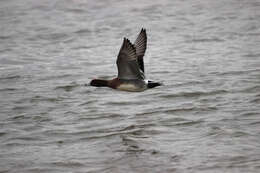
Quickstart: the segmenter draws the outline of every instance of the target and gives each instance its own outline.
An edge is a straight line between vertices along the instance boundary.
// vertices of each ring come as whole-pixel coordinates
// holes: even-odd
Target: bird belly
[[[147,88],[145,87],[143,87],[137,86],[133,84],[120,84],[117,88],[117,89],[125,91],[130,91],[134,92],[143,91]]]

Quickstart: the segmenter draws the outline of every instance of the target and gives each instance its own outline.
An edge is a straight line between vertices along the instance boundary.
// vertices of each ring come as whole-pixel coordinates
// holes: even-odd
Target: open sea
[[[193,1],[183,0],[163,0],[159,1],[143,0],[39,0],[0,0],[0,173],[174,173],[225,173],[260,173],[260,0],[220,0],[216,1],[202,0]],[[147,79],[163,82],[163,86],[141,92],[129,92],[119,91],[108,88],[99,88],[87,86],[91,79],[96,78],[110,79],[117,76],[116,60],[124,36],[134,42],[142,27],[146,28],[148,37],[148,45],[144,59]]]

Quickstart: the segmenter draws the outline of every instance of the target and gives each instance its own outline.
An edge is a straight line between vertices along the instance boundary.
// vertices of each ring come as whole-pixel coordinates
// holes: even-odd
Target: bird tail
[[[148,81],[148,88],[153,88],[159,86],[163,85],[162,84],[162,83],[152,81]]]

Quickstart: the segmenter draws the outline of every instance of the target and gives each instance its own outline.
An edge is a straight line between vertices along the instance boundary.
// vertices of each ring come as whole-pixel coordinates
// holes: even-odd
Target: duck
[[[144,60],[143,60],[147,46],[147,38],[146,29],[142,28],[133,45],[130,40],[124,37],[123,42],[118,55],[116,61],[118,72],[118,74],[116,78],[110,80],[98,79],[93,79],[89,84],[90,86],[99,87],[108,87],[119,90],[126,91],[137,92],[163,85],[162,83],[149,80],[148,81],[145,77]]]

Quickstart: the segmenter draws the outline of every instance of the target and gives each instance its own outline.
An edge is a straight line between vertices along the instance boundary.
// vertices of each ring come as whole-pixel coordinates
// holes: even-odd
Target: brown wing
[[[147,44],[147,39],[146,30],[142,28],[141,31],[138,36],[136,40],[135,41],[134,45],[136,49],[137,58],[138,64],[140,69],[144,72],[144,65],[143,58],[146,50]]]
[[[136,50],[134,46],[128,39],[124,38],[124,40],[121,48],[117,58],[118,76],[119,79],[125,79],[129,80],[134,79],[144,79],[144,75],[142,71],[140,70],[138,65],[137,58]]]

